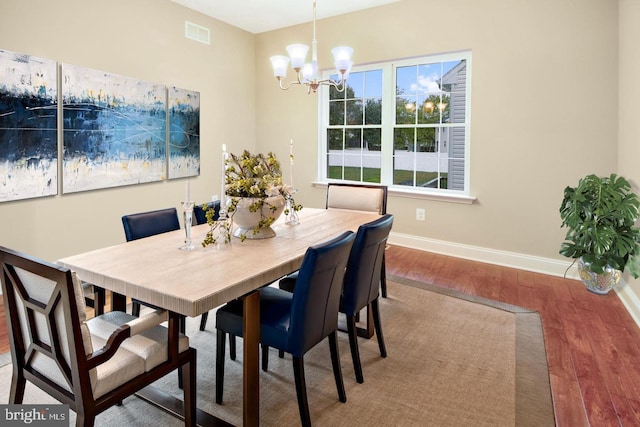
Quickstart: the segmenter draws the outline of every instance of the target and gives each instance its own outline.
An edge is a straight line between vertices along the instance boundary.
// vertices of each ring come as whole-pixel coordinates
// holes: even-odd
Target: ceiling
[[[255,34],[298,24],[313,21],[313,0],[170,0],[174,2],[212,17]],[[344,14],[395,2],[401,0],[319,0],[316,7],[317,19]]]

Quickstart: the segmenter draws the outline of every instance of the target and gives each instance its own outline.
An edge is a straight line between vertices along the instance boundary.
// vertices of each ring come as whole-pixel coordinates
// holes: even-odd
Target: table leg
[[[126,310],[126,296],[118,293],[112,292],[111,299],[112,297],[112,310],[115,311],[120,311],[125,312]]]
[[[243,355],[243,416],[244,426],[259,426],[259,351],[260,329],[260,306],[259,291],[251,293],[244,298],[243,329],[244,342]]]

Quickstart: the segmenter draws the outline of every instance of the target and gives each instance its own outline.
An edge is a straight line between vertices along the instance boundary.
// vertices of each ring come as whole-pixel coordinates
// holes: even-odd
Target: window
[[[321,143],[321,154],[320,180],[368,182],[385,184],[396,190],[429,193],[468,194],[469,110],[471,52],[462,52],[354,67],[349,76],[346,91],[339,92],[333,88],[322,92],[320,115]]]

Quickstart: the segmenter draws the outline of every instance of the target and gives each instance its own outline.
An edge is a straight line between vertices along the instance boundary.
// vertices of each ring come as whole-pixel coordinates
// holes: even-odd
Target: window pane
[[[375,99],[367,99],[365,105],[365,124],[372,124],[377,125],[382,124],[382,100],[380,97]]]
[[[396,98],[396,124],[416,124],[416,108],[417,96],[403,96]]]
[[[334,165],[332,166],[330,162],[332,157],[331,155],[327,156],[329,157],[327,164],[328,164],[327,177],[330,179],[337,179],[342,180],[343,178],[343,170],[341,165]]]
[[[373,152],[381,152],[381,146],[382,142],[381,137],[381,131],[380,127],[375,129],[363,129],[363,143],[364,149]]]
[[[413,128],[396,128],[394,131],[394,150],[410,151],[414,151],[415,129]]]
[[[382,89],[383,86],[382,81],[382,70],[374,70],[365,72],[365,92],[364,96],[367,98],[380,98],[383,96]]]
[[[329,125],[345,125],[344,119],[345,115],[345,101],[330,101],[329,106]]]
[[[446,121],[442,122],[457,123],[466,123],[466,100],[464,92],[454,92],[450,94],[448,101],[448,106],[447,110]]]
[[[327,129],[327,143],[330,150],[343,150],[343,135],[344,133],[343,129]]]
[[[382,159],[381,155],[373,156],[366,155],[362,157],[363,160],[362,181],[366,182],[375,183],[380,183],[381,175],[381,169]]]
[[[415,94],[415,90],[411,88],[416,88],[417,78],[417,66],[408,66],[406,67],[398,67],[396,70],[396,89],[397,95],[404,95]]]
[[[362,98],[364,95],[364,72],[350,72],[347,82],[348,87],[347,90],[347,98]]]
[[[417,152],[437,152],[436,133],[437,128],[417,128]]]
[[[397,150],[396,148],[394,156],[394,170],[393,172],[394,178],[393,184],[395,185],[414,186],[414,163],[415,155],[413,152],[409,152],[405,150]]]
[[[345,149],[349,150],[350,149],[361,149],[362,145],[362,129],[346,129]]]
[[[414,89],[417,93],[428,95],[435,94],[439,94],[441,89],[441,76],[442,74],[441,63],[432,63],[428,64],[419,65],[417,83]]]
[[[437,107],[440,103],[441,99],[439,95],[434,95],[432,94],[428,96],[418,96],[418,106],[420,107],[418,110],[418,124],[429,124],[440,123],[440,115],[438,107]]]
[[[358,99],[359,100],[347,100],[347,111],[346,115],[347,119],[347,125],[363,125],[363,108],[362,101]]]

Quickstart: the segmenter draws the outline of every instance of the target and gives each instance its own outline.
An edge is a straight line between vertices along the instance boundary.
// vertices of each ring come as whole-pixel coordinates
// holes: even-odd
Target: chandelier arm
[[[283,90],[288,90],[291,86],[296,85],[300,85],[303,83],[299,81],[295,81],[295,80],[290,82],[285,86],[283,86],[283,81],[282,79],[278,79],[280,88]]]

